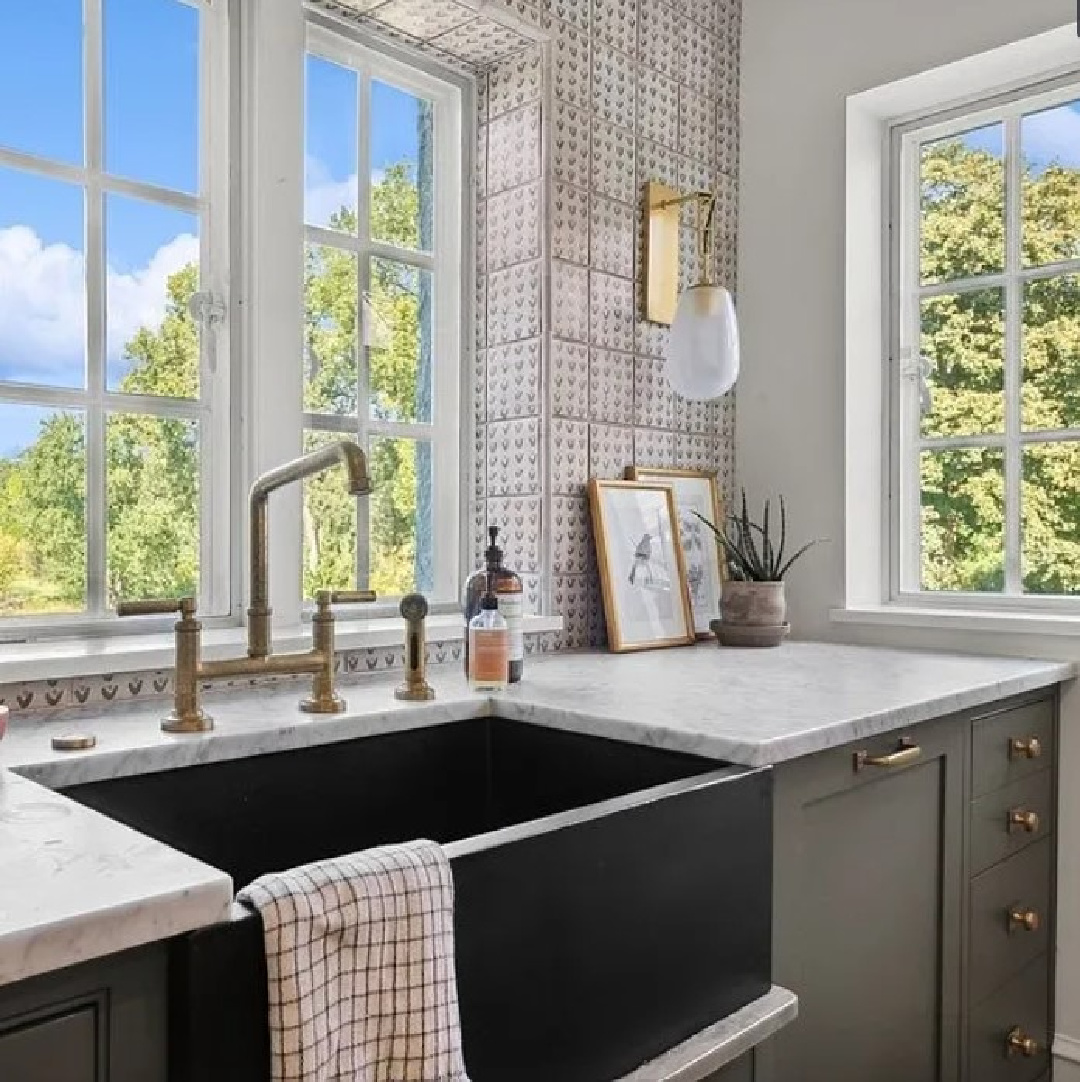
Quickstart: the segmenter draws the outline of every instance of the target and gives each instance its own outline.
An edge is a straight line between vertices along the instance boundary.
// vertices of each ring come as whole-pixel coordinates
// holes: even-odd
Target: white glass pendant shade
[[[739,334],[733,299],[728,289],[713,284],[698,284],[683,291],[679,298],[666,353],[665,375],[673,390],[683,398],[694,400],[708,400],[720,397],[732,388],[739,374],[740,356]]]

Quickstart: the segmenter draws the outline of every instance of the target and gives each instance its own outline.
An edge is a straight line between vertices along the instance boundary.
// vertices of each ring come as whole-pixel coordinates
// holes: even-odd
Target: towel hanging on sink
[[[239,893],[237,900],[261,914],[268,966],[269,1017],[273,1082],[467,1082],[463,1058],[454,957],[452,872],[446,854],[435,842],[422,840],[361,851],[261,877]]]

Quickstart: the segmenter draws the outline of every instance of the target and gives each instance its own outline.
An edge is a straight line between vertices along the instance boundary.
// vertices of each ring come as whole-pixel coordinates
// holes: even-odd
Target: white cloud
[[[0,371],[9,378],[54,382],[61,378],[69,379],[83,364],[85,333],[84,259],[82,253],[64,244],[45,245],[32,229],[19,225],[0,230]],[[165,314],[167,278],[199,257],[198,239],[183,233],[161,247],[143,268],[127,273],[107,270],[108,326],[108,359],[119,359],[124,346],[141,327],[157,328]]]
[[[1056,162],[1065,166],[1080,167],[1080,113],[1067,106],[1045,111],[1025,117],[1023,123],[1023,150],[1026,158],[1041,167]]]
[[[318,158],[308,155],[305,159],[305,221],[322,226],[328,224],[330,217],[344,206],[355,210],[357,205],[358,175],[355,171],[343,180],[335,180],[324,163]]]

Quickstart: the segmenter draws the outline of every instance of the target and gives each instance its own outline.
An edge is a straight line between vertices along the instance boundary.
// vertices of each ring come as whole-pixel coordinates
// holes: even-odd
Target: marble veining
[[[7,770],[0,772],[0,985],[137,945],[155,941],[223,919],[228,914],[233,885],[227,875]]]
[[[227,916],[232,889],[228,876],[49,791],[81,783],[293,749],[490,715],[685,751],[744,766],[767,766],[1071,679],[1076,671],[1069,664],[793,642],[775,650],[720,650],[713,644],[633,655],[565,654],[529,660],[524,683],[492,697],[470,692],[457,665],[428,670],[439,697],[432,703],[401,703],[392,696],[399,677],[376,677],[343,689],[349,708],[342,716],[310,716],[299,712],[295,686],[228,695],[212,703],[217,727],[210,733],[186,736],[164,735],[158,726],[162,703],[127,703],[105,712],[61,711],[45,720],[15,719],[0,746],[0,984],[214,922]],[[95,733],[98,745],[88,752],[52,752],[50,737],[74,729]]]

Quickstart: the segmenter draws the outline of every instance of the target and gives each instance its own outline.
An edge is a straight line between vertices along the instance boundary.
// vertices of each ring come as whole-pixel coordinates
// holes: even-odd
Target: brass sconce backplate
[[[678,300],[680,197],[679,192],[659,182],[648,182],[645,188],[645,206],[647,221],[645,244],[645,318],[649,321],[669,325],[673,322]]]

